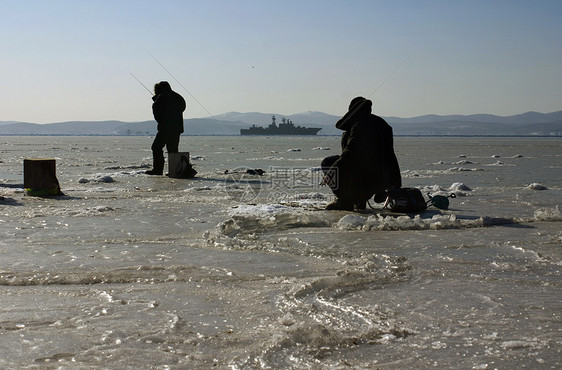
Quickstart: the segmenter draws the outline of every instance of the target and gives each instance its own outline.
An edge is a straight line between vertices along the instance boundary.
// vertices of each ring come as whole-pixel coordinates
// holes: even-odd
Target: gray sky
[[[375,113],[385,116],[410,117],[427,114],[464,114],[485,113],[510,116],[532,110],[546,113],[562,109],[562,1],[534,0],[420,0],[416,1],[340,0],[237,0],[179,1],[109,0],[78,0],[20,1],[0,0],[0,69],[2,73],[0,121],[14,120],[42,123],[76,120],[111,120],[134,121],[152,119],[150,94],[132,77],[131,72],[150,89],[160,80],[166,80],[189,102],[185,118],[205,117],[232,111],[291,114],[314,110],[341,116],[354,96],[361,95],[373,99]]]

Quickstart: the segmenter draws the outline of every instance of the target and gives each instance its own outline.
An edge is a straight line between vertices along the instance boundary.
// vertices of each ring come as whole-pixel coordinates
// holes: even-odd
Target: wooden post
[[[56,174],[56,159],[24,159],[24,186],[26,194],[39,196],[50,195],[56,195],[60,194],[60,186]]]

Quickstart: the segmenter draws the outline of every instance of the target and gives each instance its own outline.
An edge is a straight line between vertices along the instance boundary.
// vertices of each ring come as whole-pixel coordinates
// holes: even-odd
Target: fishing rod
[[[154,95],[152,91],[149,89],[138,79],[131,73],[129,74],[140,84],[152,95]]]
[[[232,136],[234,137],[236,142],[240,145],[240,147],[246,150],[246,149],[238,140],[234,135],[230,133],[226,127],[211,113],[207,109],[202,103],[197,100],[181,82],[177,79],[175,77],[156,57],[149,52],[148,53],[177,83],[200,105],[209,115],[227,134],[227,135]]]
[[[397,65],[395,69],[382,80],[379,84],[367,97],[368,100],[386,81],[407,61],[415,52],[415,50],[414,50],[404,59]],[[356,106],[348,117],[352,117],[356,112],[360,110],[362,106],[366,103],[367,100],[365,100],[356,105]]]
[[[178,80],[175,77],[160,61],[149,52],[148,53],[165,71],[183,88],[200,106],[208,113],[211,118],[223,128],[228,135],[232,135],[231,134],[226,127],[219,122],[214,116],[214,115],[209,112],[206,107],[195,98],[183,84]]]

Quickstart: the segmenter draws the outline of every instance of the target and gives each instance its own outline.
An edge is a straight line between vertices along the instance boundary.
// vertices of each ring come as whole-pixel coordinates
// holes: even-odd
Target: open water
[[[229,369],[258,368],[370,369],[439,368],[472,369],[561,368],[562,357],[562,214],[562,141],[558,138],[395,138],[395,148],[402,171],[404,186],[419,187],[426,194],[456,195],[447,211],[431,208],[418,216],[393,214],[376,205],[364,212],[327,211],[322,208],[332,200],[329,189],[318,186],[321,176],[318,169],[321,158],[339,153],[339,137],[182,137],[180,150],[189,152],[199,176],[188,180],[142,174],[151,164],[150,137],[0,137],[0,368],[150,368],[159,369],[212,368]],[[23,160],[27,158],[55,158],[63,196],[42,198],[23,194]],[[246,169],[264,169],[264,176],[246,174]]]

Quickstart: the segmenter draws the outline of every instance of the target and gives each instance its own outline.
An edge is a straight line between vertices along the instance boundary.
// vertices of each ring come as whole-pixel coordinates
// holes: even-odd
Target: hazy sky
[[[185,118],[205,117],[232,111],[290,114],[316,110],[341,116],[352,97],[360,95],[373,99],[375,113],[385,116],[410,117],[427,114],[462,114],[485,113],[510,116],[532,110],[545,113],[562,110],[562,0],[411,0],[294,0],[197,0],[158,1],[126,0],[0,0],[0,65],[2,87],[0,91],[0,121],[24,121],[42,123],[76,120],[112,120],[135,121],[152,119],[150,94],[132,77],[131,73],[152,90],[155,82],[166,80],[189,102]]]

